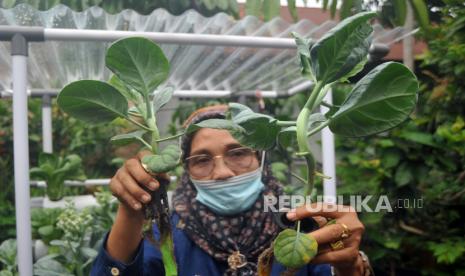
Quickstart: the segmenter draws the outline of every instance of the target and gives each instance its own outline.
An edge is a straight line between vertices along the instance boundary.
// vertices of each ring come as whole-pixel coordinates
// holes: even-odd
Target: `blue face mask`
[[[196,199],[214,212],[221,215],[234,215],[249,209],[253,205],[264,188],[264,184],[261,180],[262,169],[260,168],[251,172],[232,177],[225,180],[197,180],[190,178],[197,190],[197,194]]]

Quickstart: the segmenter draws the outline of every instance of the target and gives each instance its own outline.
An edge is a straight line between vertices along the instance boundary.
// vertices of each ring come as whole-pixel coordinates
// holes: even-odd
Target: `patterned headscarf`
[[[279,227],[274,221],[272,212],[264,212],[264,201],[263,196],[259,196],[257,200],[249,210],[233,216],[224,216],[214,213],[207,207],[196,200],[197,191],[190,180],[186,167],[180,182],[174,193],[173,200],[174,209],[179,214],[181,222],[178,224],[193,242],[216,260],[229,265],[224,275],[257,275],[257,263],[258,257],[271,243],[279,232]],[[227,110],[227,105],[218,105],[197,110],[187,120],[183,127],[208,119],[217,118],[224,118]],[[262,182],[266,185],[262,195],[272,195],[277,196],[282,194],[282,188],[276,179],[272,176],[269,164],[265,163]],[[189,155],[192,140],[195,133],[183,137],[181,145],[184,159]]]

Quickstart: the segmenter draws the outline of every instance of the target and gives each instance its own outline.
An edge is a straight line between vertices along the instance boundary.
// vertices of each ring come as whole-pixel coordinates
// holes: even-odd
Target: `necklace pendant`
[[[247,260],[245,256],[238,251],[234,251],[228,258],[228,264],[231,269],[236,270],[246,265],[247,264]]]

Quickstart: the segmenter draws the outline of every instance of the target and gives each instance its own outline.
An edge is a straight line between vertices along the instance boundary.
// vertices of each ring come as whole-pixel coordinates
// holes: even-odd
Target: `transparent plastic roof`
[[[334,20],[317,25],[308,20],[303,20],[291,25],[278,17],[266,23],[250,16],[237,20],[223,13],[207,18],[192,10],[178,16],[171,15],[165,9],[157,9],[149,15],[143,15],[131,10],[125,10],[118,14],[109,14],[99,7],[93,7],[82,12],[75,12],[62,4],[46,11],[38,11],[27,5],[19,5],[12,9],[0,9],[0,25],[31,26],[41,26],[47,28],[94,29],[103,30],[123,30],[149,32],[191,33],[206,34],[218,34],[291,38],[290,33],[294,31],[308,37],[318,38],[335,25]],[[209,90],[238,92],[259,90],[266,91],[275,91],[281,94],[305,81],[300,77],[299,61],[295,49],[264,49],[240,47],[225,47],[161,44],[162,49],[170,61],[171,69],[168,84],[173,85],[178,90]],[[104,55],[109,43],[95,42],[48,41],[30,44],[28,65],[30,89],[60,89],[69,82],[81,79],[95,79],[108,80],[110,73],[104,66]],[[10,42],[0,42],[0,90],[10,89],[11,77]],[[387,30],[375,24],[374,40],[380,43],[388,43],[402,34],[402,29]]]

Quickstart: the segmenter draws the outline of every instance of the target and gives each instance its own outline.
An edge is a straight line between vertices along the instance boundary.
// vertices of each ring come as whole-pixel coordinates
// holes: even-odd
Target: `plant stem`
[[[328,120],[322,123],[317,127],[313,129],[307,133],[307,137],[311,136],[315,134],[327,126],[328,126],[331,120],[329,118]]]
[[[277,124],[279,126],[294,126],[296,125],[296,121],[279,121],[278,119]]]
[[[152,146],[143,139],[140,139],[140,140],[144,145],[146,147],[152,152],[153,150]]]
[[[150,131],[152,130],[148,127],[140,123],[129,117],[125,117],[125,119],[126,119],[130,122],[145,130]]]
[[[135,112],[128,112],[129,115],[136,117],[142,118],[144,117],[140,114]]]
[[[158,152],[158,142],[156,142],[160,139],[158,129],[156,125],[156,121],[154,117],[153,115],[153,117],[147,120],[147,123],[151,129],[151,137],[150,142],[152,149],[152,153],[155,154]]]
[[[302,156],[306,159],[307,167],[307,177],[305,195],[308,195],[312,193],[314,182],[315,160],[310,150],[307,142],[307,138],[308,124],[309,117],[314,107],[315,101],[318,97],[323,87],[323,83],[318,81],[304,107],[299,114],[296,123],[296,130],[297,140],[299,151],[296,155]]]
[[[84,275],[82,270],[82,266],[80,260],[78,252],[75,251],[72,246],[70,241],[68,240],[66,241],[71,252],[74,257],[76,264],[77,262],[76,268],[76,272],[77,276],[82,276]],[[79,241],[79,244],[81,244],[81,241]]]
[[[291,172],[291,175],[296,178],[304,184],[308,183],[307,182],[306,180],[295,173],[293,172]]]
[[[304,107],[304,108],[309,108],[311,113],[315,107],[315,103],[320,94],[321,90],[324,88],[323,83],[323,82],[319,81],[321,82],[317,82],[314,88],[311,93],[311,94]]]
[[[161,184],[160,188],[152,194],[153,198],[156,201],[156,205],[151,207],[156,209],[157,216],[151,218],[155,219],[158,225],[160,233],[160,242],[159,246],[161,253],[166,276],[178,276],[177,267],[174,255],[174,248],[171,228],[169,216],[169,208],[166,193],[166,184]],[[158,150],[158,142],[165,140],[168,138],[160,139],[159,129],[156,124],[156,120],[155,113],[152,108],[152,105],[147,94],[146,94],[145,99],[147,111],[147,117],[146,122],[150,129],[151,134],[150,138],[151,150],[153,154],[157,154]],[[152,228],[150,228],[150,232],[152,233]]]
[[[313,104],[313,109],[322,104],[323,100],[323,99],[330,89],[331,88],[331,84],[327,84],[322,88],[321,92],[318,93],[318,95],[315,100]]]
[[[298,220],[297,223],[297,233],[300,233],[301,220]]]
[[[326,107],[329,108],[334,108],[334,107],[338,108],[341,106],[337,105],[333,105],[328,103],[324,101],[321,101],[321,105]]]
[[[172,136],[166,137],[156,140],[156,142],[160,142],[170,140],[181,136],[185,134],[186,133],[182,132]]]

